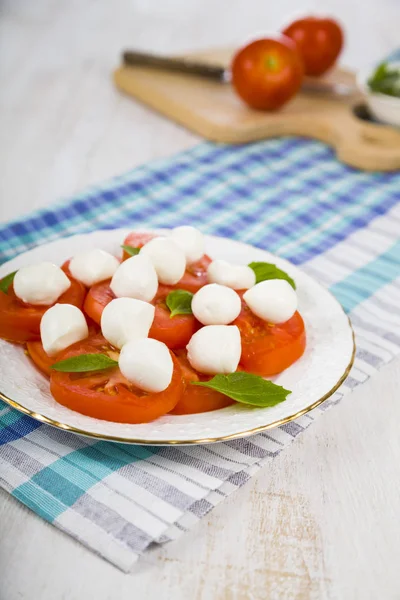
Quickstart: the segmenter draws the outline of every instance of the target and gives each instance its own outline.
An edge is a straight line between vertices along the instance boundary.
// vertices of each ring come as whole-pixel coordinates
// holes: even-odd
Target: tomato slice
[[[177,415],[188,414],[192,414],[206,412],[224,408],[234,403],[232,399],[216,391],[209,388],[191,385],[191,381],[206,381],[212,378],[212,376],[202,374],[193,369],[187,358],[187,354],[185,350],[175,352],[181,367],[183,380],[185,384],[185,389],[183,395],[176,405],[170,412]]]
[[[187,266],[186,270],[182,278],[174,288],[177,289],[183,289],[195,293],[202,287],[208,283],[207,271],[208,267],[212,260],[208,255],[203,255],[203,257],[198,261]]]
[[[33,341],[27,341],[26,348],[29,356],[32,360],[37,368],[44,374],[50,377],[51,371],[50,366],[58,361],[58,357],[49,357],[46,353],[40,340]]]
[[[123,423],[142,423],[149,422],[171,411],[180,399],[184,390],[184,386],[179,363],[175,356],[171,353],[175,365],[171,382],[167,389],[158,393],[149,393],[139,389],[129,382],[121,373],[118,367],[87,373],[67,373],[52,371],[50,379],[50,390],[56,401],[65,406],[80,413],[99,419]],[[117,353],[100,333],[73,345],[57,356],[57,360],[63,360],[70,357],[85,353],[100,353],[107,354],[116,359]]]
[[[91,286],[86,297],[84,308],[85,313],[99,325],[101,320],[101,315],[104,308],[115,296],[110,287],[110,279]],[[146,243],[156,236],[153,234],[142,232],[132,232],[124,239],[124,245],[141,248]],[[130,255],[124,251],[123,254],[123,261],[130,257]],[[69,260],[64,266],[68,268]]]
[[[141,232],[130,232],[122,244],[136,248],[141,248],[148,242],[152,239],[156,237],[156,235],[151,233]],[[123,260],[125,260],[131,256],[124,249],[123,254]]]
[[[69,269],[70,259],[68,259],[62,264],[61,268],[70,279],[73,279],[73,277]]]
[[[160,284],[155,298],[152,302],[155,306],[155,315],[153,323],[148,336],[164,343],[171,349],[177,349],[185,347],[188,343],[191,337],[198,329],[200,325],[193,315],[177,315],[171,318],[169,310],[165,303],[166,297],[173,287],[165,286]],[[85,313],[98,324],[100,324],[102,311],[107,304],[115,297],[109,286],[109,281],[96,284],[90,288],[85,300],[84,309]]]
[[[100,324],[101,319],[101,315],[105,306],[115,298],[115,296],[110,287],[110,280],[100,282],[92,286],[89,290],[85,299],[84,306],[84,311],[95,323]]]
[[[40,338],[40,322],[43,315],[51,306],[30,305],[23,302],[15,295],[12,283],[6,294],[0,291],[0,337],[9,341],[22,343],[31,340],[35,340]],[[65,303],[72,304],[80,308],[82,307],[84,300],[86,291],[84,286],[79,282],[71,278],[71,287],[63,294],[59,298],[56,303]]]
[[[155,304],[155,315],[153,323],[148,336],[164,343],[171,349],[178,349],[185,348],[192,336],[201,326],[192,314],[182,314],[171,317],[171,313],[166,304],[166,298],[170,290],[169,286],[159,285],[158,293],[152,303]]]
[[[208,255],[203,255],[203,257],[198,261],[187,266],[186,270],[181,280],[174,286],[170,286],[170,289],[183,289],[194,293],[200,289],[203,286],[208,283],[207,274],[207,269],[212,260]],[[124,245],[140,248],[156,236],[155,234],[136,232],[132,232],[124,239]],[[129,258],[129,256],[124,250],[123,259]]]
[[[303,319],[297,311],[286,323],[275,325],[269,324],[256,316],[250,310],[243,301],[241,313],[233,324],[238,326],[241,334],[242,350],[240,363],[245,371],[266,377],[280,373],[301,357],[304,352],[306,344],[306,337]]]
[[[37,368],[44,374],[50,377],[51,373],[50,366],[59,360],[58,355],[54,356],[48,356],[43,347],[41,340],[35,340],[33,341],[28,341],[26,344],[26,348],[29,356],[32,360]],[[87,319],[89,331],[89,335],[94,335],[99,333],[99,326],[91,320]]]

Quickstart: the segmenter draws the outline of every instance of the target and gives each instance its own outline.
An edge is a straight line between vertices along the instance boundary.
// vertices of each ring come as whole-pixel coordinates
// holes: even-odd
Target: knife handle
[[[138,51],[124,51],[122,57],[124,64],[130,66],[142,66],[189,74],[205,77],[222,82],[227,80],[227,72],[225,68],[220,66],[207,64],[189,59],[168,57],[150,54]]]

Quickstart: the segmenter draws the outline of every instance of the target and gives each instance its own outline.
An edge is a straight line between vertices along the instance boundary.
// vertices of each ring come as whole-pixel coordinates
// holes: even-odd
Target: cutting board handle
[[[349,165],[358,168],[370,170],[395,170],[400,168],[400,131],[390,127],[365,121],[358,118],[349,110],[348,114],[343,112],[337,121],[332,125],[333,131],[333,137],[332,142],[336,149],[338,158]]]

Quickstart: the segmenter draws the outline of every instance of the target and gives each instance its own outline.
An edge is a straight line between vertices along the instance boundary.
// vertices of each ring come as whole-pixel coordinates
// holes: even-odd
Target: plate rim
[[[352,338],[352,353],[349,361],[343,373],[333,387],[320,398],[315,401],[310,405],[291,415],[264,425],[222,436],[193,439],[163,440],[154,440],[138,438],[130,438],[98,433],[81,429],[72,425],[66,424],[31,410],[8,396],[0,390],[0,400],[4,401],[7,405],[32,418],[40,422],[65,431],[97,440],[103,440],[112,442],[139,445],[166,446],[175,445],[192,445],[207,444],[232,440],[253,435],[260,432],[275,428],[292,421],[306,414],[317,407],[334,394],[347,378],[354,363],[356,352],[356,348],[355,333],[350,318],[345,312],[343,307],[329,289],[324,288],[326,292],[330,294],[335,301],[340,307],[347,318]],[[64,239],[78,235],[85,235],[95,233],[91,231],[69,236],[63,236],[57,239]],[[46,244],[51,243],[58,240],[52,240]],[[143,228],[144,231],[149,230],[149,228]],[[3,267],[9,260],[1,266]],[[126,229],[124,228],[114,228],[117,229]]]

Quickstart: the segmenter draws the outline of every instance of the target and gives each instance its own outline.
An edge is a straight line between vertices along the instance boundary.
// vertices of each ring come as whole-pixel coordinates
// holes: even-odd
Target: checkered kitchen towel
[[[190,223],[207,232],[255,244],[287,258],[329,287],[350,315],[356,331],[358,350],[352,374],[334,397],[308,415],[273,430],[244,439],[206,446],[172,447],[142,447],[90,440],[43,425],[0,402],[0,485],[36,513],[126,571],[147,548],[176,538],[250,477],[263,464],[279,453],[322,412],[400,352],[400,173],[364,173],[338,163],[330,149],[319,142],[288,138],[232,148],[205,143],[177,156],[146,165],[60,205],[34,213],[0,228],[0,248],[2,261],[41,243],[63,236],[102,228],[175,226]]]

